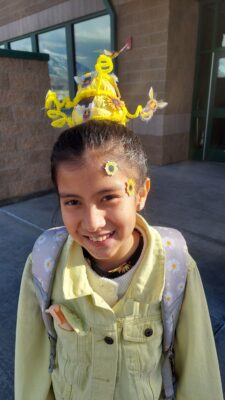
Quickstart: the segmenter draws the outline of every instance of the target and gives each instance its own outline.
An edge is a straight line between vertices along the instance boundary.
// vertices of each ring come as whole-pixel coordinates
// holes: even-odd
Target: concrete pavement
[[[152,186],[147,206],[143,214],[152,225],[170,226],[179,229],[184,235],[187,241],[190,253],[197,261],[205,289],[214,330],[223,381],[225,390],[225,164],[201,162],[184,162],[167,166],[157,167],[151,167],[150,174],[152,181]],[[0,207],[0,242],[1,264],[0,295],[0,399],[7,400],[13,400],[13,370],[16,312],[20,281],[25,261],[36,239],[44,229],[57,225],[61,223],[60,215],[55,213],[57,208],[57,199],[55,194],[51,193],[44,196]]]

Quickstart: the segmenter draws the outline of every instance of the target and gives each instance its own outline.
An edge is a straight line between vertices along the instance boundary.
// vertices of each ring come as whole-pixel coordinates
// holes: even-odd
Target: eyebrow
[[[122,190],[124,189],[122,185],[118,185],[111,188],[101,190],[94,194],[96,195],[100,195],[105,194],[116,191]],[[59,197],[62,198],[70,198],[72,197],[81,198],[81,196],[77,194],[73,193],[67,193],[61,192],[63,193],[59,193]]]

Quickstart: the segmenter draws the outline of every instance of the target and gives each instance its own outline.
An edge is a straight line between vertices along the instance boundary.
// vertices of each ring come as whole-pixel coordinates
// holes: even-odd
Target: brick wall
[[[191,106],[194,77],[195,53],[197,41],[198,5],[197,0],[189,0],[187,5],[187,0],[144,0],[140,1],[130,0],[113,0],[118,20],[118,49],[122,46],[129,35],[133,37],[133,46],[131,51],[122,54],[118,59],[120,88],[122,96],[125,100],[131,112],[135,110],[137,104],[146,104],[149,87],[153,86],[158,99],[163,99],[169,103],[168,108],[157,112],[152,120],[147,124],[137,120],[131,122],[131,128],[141,136],[149,157],[150,163],[159,165],[187,159],[188,155]]]
[[[124,53],[118,58],[119,72],[119,82],[121,94],[128,106],[129,111],[134,112],[138,104],[145,105],[148,99],[148,92],[151,85],[159,98],[165,99],[168,41],[169,9],[169,0],[145,0],[141,1],[129,0],[114,0],[118,21],[118,48],[122,45],[128,36],[132,35],[132,50]],[[136,133],[140,134],[146,149],[150,163],[155,164],[161,164],[161,151],[162,147],[161,140],[163,133],[163,118],[164,112],[159,111],[149,123],[144,123],[138,119],[130,122],[130,126]]]
[[[124,53],[118,58],[120,83],[120,89],[130,109],[134,112],[137,103],[143,104],[147,99],[148,90],[151,84],[160,97],[164,97],[167,61],[168,22],[169,22],[169,0],[144,0],[140,2],[136,1],[127,1],[120,5],[116,5],[118,21],[118,47],[122,46],[129,35],[133,37],[132,50]],[[114,3],[121,3],[119,0]]]
[[[187,0],[170,0],[170,17],[168,35],[166,84],[165,93],[165,97],[168,102],[168,106],[165,110],[164,126],[163,163],[169,163],[186,159],[188,158],[190,127],[194,78],[195,60],[197,41],[198,15],[198,2],[194,0],[190,0],[187,8]]]
[[[46,190],[51,188],[49,169],[49,157],[51,148],[56,136],[55,130],[49,126],[49,122],[44,114],[43,107],[45,96],[50,84],[49,79],[47,61],[5,57],[6,51],[0,49],[0,96],[1,100],[0,109],[0,118],[1,122],[0,129],[0,201],[11,199]]]
[[[60,0],[37,0],[33,1],[23,0],[15,0],[11,1],[5,0],[0,0],[0,11],[1,9],[0,18],[0,26],[1,26],[28,16],[36,12],[41,11],[48,8],[48,7],[56,5],[63,2]]]
[[[28,34],[32,32],[45,29],[74,19],[81,18],[87,15],[99,12],[105,9],[103,0],[28,0],[13,0],[12,2],[4,0],[0,0],[0,8],[1,12],[0,17],[0,41],[3,41],[16,38],[20,36]]]

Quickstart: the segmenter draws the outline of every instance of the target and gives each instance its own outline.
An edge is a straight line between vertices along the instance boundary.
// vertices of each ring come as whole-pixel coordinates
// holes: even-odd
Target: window
[[[26,51],[30,52],[32,51],[31,38],[29,37],[30,38],[25,38],[11,42],[10,44],[10,48],[13,50]]]
[[[93,19],[77,23],[74,26],[75,52],[76,50],[76,69],[77,75],[81,75],[92,70],[93,72],[97,56],[105,49],[111,50],[110,29],[110,19],[109,15],[98,17]]]
[[[104,49],[111,50],[111,30],[110,17],[108,14],[77,22],[74,21],[66,25],[43,32],[37,32],[32,34],[32,38],[28,37],[7,42],[12,50],[35,51],[49,54],[50,57],[49,64],[50,88],[55,91],[60,99],[66,96],[73,97],[75,89],[74,74],[74,70],[78,76],[93,70],[98,56]],[[2,48],[7,48],[3,42],[0,46]]]
[[[39,45],[39,51],[43,53],[48,53],[50,57],[49,64],[49,72],[51,84],[51,89],[57,92],[58,96],[62,98],[69,95],[68,73],[67,60],[66,36],[65,32],[65,28],[60,28],[58,29],[43,33],[38,35]]]

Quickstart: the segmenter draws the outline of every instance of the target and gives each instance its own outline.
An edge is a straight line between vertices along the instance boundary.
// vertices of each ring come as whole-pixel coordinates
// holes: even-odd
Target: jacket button
[[[147,338],[148,337],[152,336],[153,332],[153,329],[151,328],[146,328],[144,332],[144,334]]]
[[[114,342],[113,338],[112,338],[108,336],[107,335],[104,339],[105,343],[110,345],[114,343]]]

